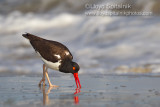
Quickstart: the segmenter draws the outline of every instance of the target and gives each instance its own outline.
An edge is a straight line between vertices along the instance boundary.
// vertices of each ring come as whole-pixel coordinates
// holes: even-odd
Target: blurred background
[[[0,0],[0,71],[1,75],[10,75],[17,74],[21,75],[32,74],[42,74],[42,66],[43,62],[38,58],[33,49],[27,40],[20,35],[26,32],[31,33],[44,38],[53,40],[58,41],[66,45],[74,55],[74,61],[76,61],[80,64],[81,68],[80,73],[83,74],[130,74],[155,75],[158,75],[160,71],[160,16],[160,0],[77,0],[15,0]],[[125,11],[136,12],[134,11],[143,12],[150,12],[153,14],[146,16],[127,16],[123,15],[119,16],[101,16],[87,15],[87,12],[93,12],[99,10],[91,8],[86,8],[86,4],[90,4],[90,6],[97,5],[108,4],[131,4],[131,9],[105,9],[104,12],[121,12]],[[55,73],[60,73],[55,71],[51,70]]]

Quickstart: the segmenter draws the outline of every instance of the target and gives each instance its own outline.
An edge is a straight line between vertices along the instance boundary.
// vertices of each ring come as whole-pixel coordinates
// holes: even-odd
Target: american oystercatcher
[[[43,81],[43,85],[45,85],[45,76],[46,76],[50,87],[59,87],[51,84],[48,74],[48,68],[50,68],[54,70],[57,70],[64,73],[72,73],[74,76],[77,87],[77,88],[81,88],[81,86],[78,75],[78,72],[80,68],[78,64],[77,63],[72,61],[73,57],[71,53],[67,47],[60,43],[55,41],[48,40],[41,38],[29,33],[25,33],[27,34],[22,34],[22,36],[28,39],[38,55],[39,55],[44,63],[43,66],[43,76],[40,82],[39,83],[40,86]]]

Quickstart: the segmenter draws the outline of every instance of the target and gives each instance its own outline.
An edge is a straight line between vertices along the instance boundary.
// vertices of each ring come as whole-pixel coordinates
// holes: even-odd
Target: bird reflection
[[[39,86],[40,90],[42,90],[43,94],[43,105],[49,105],[50,102],[49,99],[48,95],[53,88],[54,87],[49,87],[47,91],[47,93],[45,89],[46,89],[45,86],[41,86],[43,87]]]
[[[48,95],[50,92],[54,87],[49,87],[47,91],[46,90],[45,86],[39,86],[40,90],[42,90],[43,94],[43,105],[45,105],[45,106],[50,104],[50,100],[48,96]],[[79,98],[77,94],[80,93],[80,89],[78,88],[75,89],[74,98],[74,104],[77,104],[75,105],[79,104]]]
[[[75,104],[79,104],[79,98],[77,94],[80,93],[80,89],[78,88],[74,89],[76,90],[74,94],[75,95],[74,98],[74,102]]]

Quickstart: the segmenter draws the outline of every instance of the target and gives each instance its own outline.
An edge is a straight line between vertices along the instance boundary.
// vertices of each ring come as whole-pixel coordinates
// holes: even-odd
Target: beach
[[[71,107],[135,107],[160,107],[160,87],[159,83],[160,79],[160,20],[160,1],[142,0],[90,0],[64,0],[0,0],[0,107]],[[76,89],[74,78],[72,74],[65,74],[54,70],[48,69],[50,79],[52,83],[59,86],[59,88],[49,88],[49,85],[39,87],[38,84],[42,77],[42,68],[43,62],[36,54],[29,41],[21,36],[26,33],[30,33],[45,39],[59,42],[65,45],[69,49],[73,56],[73,61],[78,63],[80,67],[79,76],[82,87],[80,90]],[[128,7],[118,8],[117,5],[128,5]]]
[[[49,85],[39,87],[38,84],[41,77],[35,75],[33,76],[8,76],[0,77],[0,89],[1,87],[0,96],[0,103],[1,107],[41,107],[45,106],[50,107],[50,106],[59,107],[72,107],[76,106],[83,107],[95,107],[99,106],[106,107],[143,107],[159,107],[160,103],[160,84],[159,86],[160,77],[156,76],[152,76],[124,75],[119,76],[115,75],[78,75],[81,81],[82,87],[79,93],[75,94],[76,88],[73,76],[71,75],[62,75],[50,76],[51,80],[55,85],[59,85],[59,88],[49,88]]]

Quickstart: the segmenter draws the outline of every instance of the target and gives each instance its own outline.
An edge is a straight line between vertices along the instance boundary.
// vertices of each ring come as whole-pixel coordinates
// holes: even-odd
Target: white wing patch
[[[59,60],[61,57],[61,56],[56,54],[53,56],[56,56]]]
[[[40,54],[38,51],[37,53],[41,58],[44,63],[47,67],[55,70],[59,70],[59,66],[61,65],[61,60],[59,60],[59,61],[54,63],[50,61],[45,60]],[[57,55],[58,58],[61,56]]]
[[[71,54],[67,51],[65,51],[65,54],[67,55]]]

